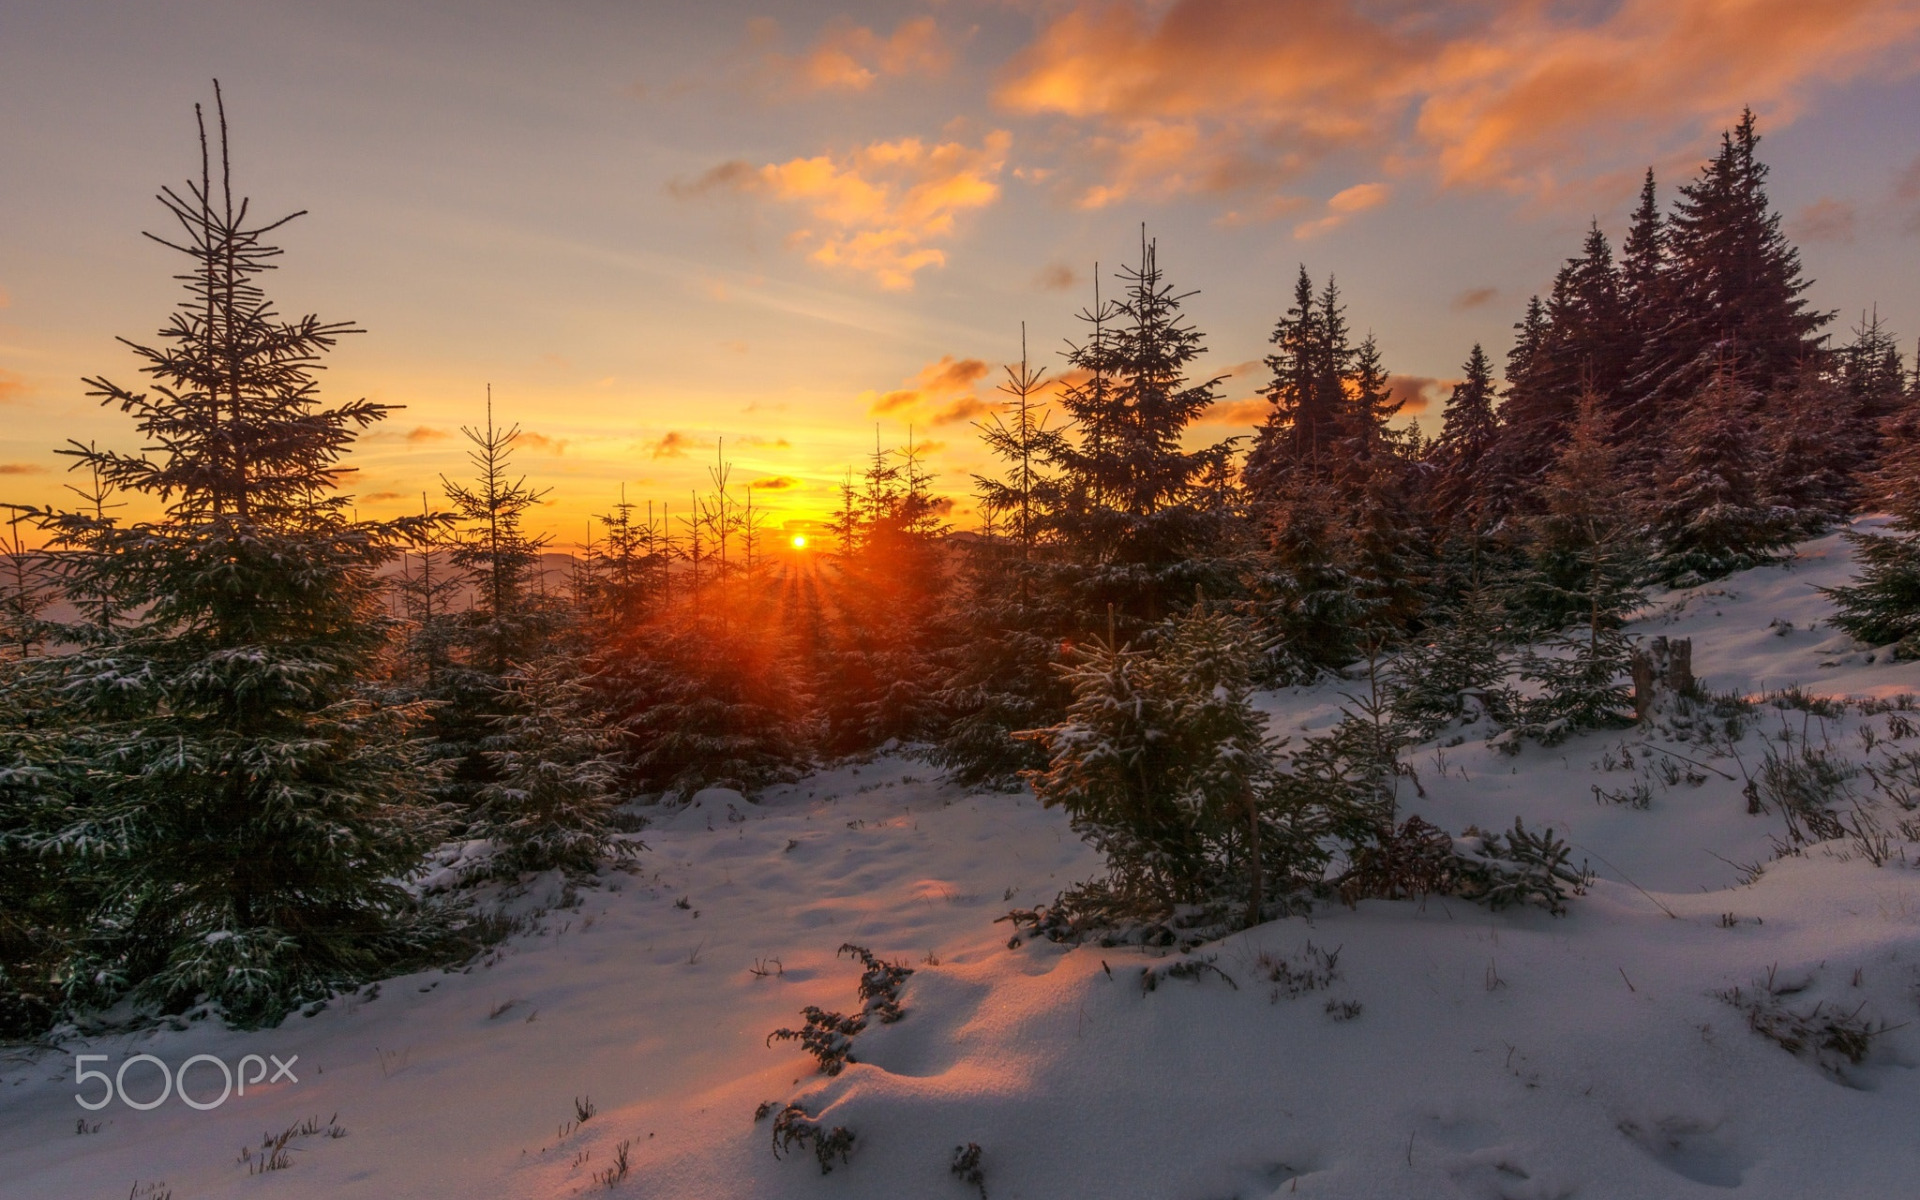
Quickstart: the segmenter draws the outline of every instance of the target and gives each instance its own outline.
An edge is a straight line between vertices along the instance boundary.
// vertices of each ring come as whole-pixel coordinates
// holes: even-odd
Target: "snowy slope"
[[[1140,950],[1020,946],[992,918],[1096,872],[1097,859],[1030,797],[964,794],[895,759],[820,773],[751,805],[709,792],[698,807],[656,815],[637,874],[612,873],[465,973],[424,973],[254,1034],[193,1025],[15,1054],[0,1070],[0,1195],[116,1198],[162,1180],[175,1197],[547,1197],[589,1192],[625,1141],[632,1170],[610,1193],[643,1198],[977,1196],[946,1169],[955,1145],[975,1142],[992,1198],[1167,1197],[1906,1197],[1920,1192],[1920,1028],[1883,1033],[1863,1066],[1829,1070],[1758,1035],[1718,992],[1771,979],[1794,1011],[1819,1003],[1897,1026],[1920,1017],[1920,869],[1873,866],[1837,843],[1773,863],[1779,816],[1749,816],[1741,788],[1781,725],[1859,759],[1919,746],[1886,714],[1825,720],[1765,708],[1731,752],[1627,731],[1504,756],[1476,741],[1412,753],[1423,797],[1408,785],[1401,804],[1446,828],[1553,825],[1599,876],[1564,919],[1448,901],[1369,903],[1259,927],[1201,951],[1224,973],[1142,990]],[[1695,667],[1710,688],[1752,693],[1793,683],[1820,694],[1920,694],[1920,664],[1873,661],[1822,624],[1828,606],[1813,587],[1846,579],[1846,547],[1836,536],[1805,544],[1795,561],[1657,599],[1633,632],[1693,637]],[[73,1053],[145,1053],[177,1066],[195,1053],[299,1055],[297,1076],[200,1113],[171,1100],[148,1113],[113,1104],[77,1135]],[[808,1004],[853,1011],[856,967],[834,953],[847,940],[911,963],[903,1020],[860,1035],[854,1064],[830,1080],[790,1044],[763,1043]],[[823,1176],[808,1155],[776,1161],[756,1105],[791,1100],[858,1135],[850,1162]],[[251,1176],[239,1153],[298,1120],[336,1115],[345,1138],[293,1137],[288,1169]],[[1338,687],[1265,696],[1276,730],[1322,729],[1337,716]],[[1274,959],[1304,965],[1307,944],[1339,954],[1329,985],[1291,997],[1266,979]],[[1595,800],[1638,781],[1652,794],[1646,810]],[[574,1098],[590,1096],[598,1113],[574,1128]],[[542,881],[523,904],[557,901],[557,883]],[[139,1066],[127,1076],[139,1097],[158,1087]],[[217,1091],[216,1072],[194,1074],[195,1095]],[[1734,864],[1767,864],[1750,886]]]

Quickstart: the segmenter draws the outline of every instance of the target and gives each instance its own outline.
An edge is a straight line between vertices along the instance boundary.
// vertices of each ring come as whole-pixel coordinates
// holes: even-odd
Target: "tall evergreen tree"
[[[1486,462],[1499,434],[1499,420],[1494,407],[1494,385],[1490,363],[1480,344],[1475,344],[1462,368],[1465,378],[1454,386],[1444,413],[1441,432],[1433,444],[1430,457],[1437,474],[1432,489],[1434,513],[1442,525],[1477,530],[1481,525],[1489,497]]]
[[[1353,352],[1349,344],[1337,287],[1331,277],[1319,295],[1303,263],[1295,284],[1292,304],[1278,322],[1268,341],[1276,348],[1264,361],[1273,374],[1265,393],[1273,408],[1258,432],[1243,472],[1255,495],[1264,500],[1276,493],[1285,475],[1298,468],[1324,473],[1335,463],[1334,442],[1350,431],[1345,420],[1348,403],[1344,384],[1351,371]]]
[[[1653,533],[1659,544],[1658,571],[1670,582],[1683,585],[1715,578],[1765,560],[1792,535],[1794,513],[1769,503],[1764,492],[1762,449],[1755,431],[1756,397],[1745,390],[1729,370],[1716,373],[1673,429],[1650,510]]]
[[[1087,374],[1085,380],[1063,390],[1060,404],[1076,425],[1077,439],[1056,454],[1062,477],[1060,510],[1050,523],[1062,541],[1063,568],[1057,575],[1068,587],[1067,605],[1083,630],[1098,629],[1110,604],[1117,610],[1124,634],[1158,622],[1191,595],[1196,584],[1224,587],[1230,578],[1215,554],[1225,529],[1203,486],[1217,461],[1231,453],[1231,440],[1191,452],[1182,447],[1183,432],[1216,401],[1220,378],[1191,383],[1187,371],[1204,350],[1203,336],[1181,316],[1182,295],[1166,283],[1157,261],[1157,246],[1143,235],[1141,265],[1120,273],[1126,292],[1110,313],[1097,309],[1085,315],[1095,327],[1093,339],[1070,350],[1069,362]]]
[[[84,934],[61,971],[69,1004],[103,1003],[125,993],[178,1011],[203,996],[240,1021],[272,1021],[294,1004],[388,967],[421,945],[412,902],[397,881],[412,872],[439,827],[422,789],[432,779],[412,732],[425,715],[418,705],[376,703],[362,687],[391,632],[376,572],[422,531],[422,520],[359,521],[339,488],[344,453],[388,408],[363,401],[323,408],[315,385],[322,358],[353,326],[310,316],[283,321],[259,284],[280,252],[265,237],[287,221],[256,222],[232,188],[223,109],[216,158],[202,122],[200,179],[160,196],[179,231],[158,241],[188,258],[185,299],[152,346],[131,344],[153,386],[142,392],[96,377],[90,394],[130,415],[152,451],[128,455],[75,444],[65,453],[112,485],[159,501],[160,515],[120,525],[93,512],[42,512],[56,552],[72,551],[79,594],[112,596],[127,607],[110,628],[76,629],[71,653],[39,660],[64,697],[62,762],[77,770],[56,793],[58,817],[32,839],[37,854],[102,863]]]
[[[1495,453],[1494,473],[1507,502],[1525,510],[1535,510],[1542,477],[1556,460],[1584,395],[1595,394],[1611,411],[1628,358],[1630,338],[1609,243],[1596,224],[1590,228],[1580,257],[1569,259],[1558,273],[1549,300],[1539,309],[1530,305],[1510,361],[1508,397],[1501,411],[1502,429]]]
[[[1058,498],[1049,464],[1068,443],[1039,400],[1047,378],[1026,360],[1023,328],[1022,358],[1017,366],[1009,364],[1000,390],[1009,397],[1009,409],[975,424],[989,452],[1005,465],[1000,476],[974,475],[986,523],[966,547],[967,602],[947,681],[939,698],[948,724],[932,756],[956,781],[968,786],[1012,781],[1019,771],[1044,766],[1044,751],[1035,741],[1015,739],[1014,734],[1054,723],[1064,709],[1067,694],[1057,666],[1063,617],[1048,600],[1045,530]]]
[[[1622,466],[1623,452],[1610,442],[1611,423],[1598,395],[1584,396],[1560,457],[1542,480],[1541,511],[1527,522],[1534,564],[1517,593],[1532,620],[1547,630],[1571,625],[1551,654],[1534,656],[1523,667],[1523,675],[1543,685],[1541,694],[1527,703],[1523,715],[1528,731],[1551,743],[1576,730],[1617,724],[1629,697],[1622,679],[1628,668],[1629,649],[1618,629],[1639,599],[1647,561],[1637,508]]]
[[[1820,352],[1816,335],[1833,314],[1810,309],[1804,296],[1811,283],[1802,278],[1798,251],[1785,239],[1764,187],[1769,168],[1759,160],[1757,121],[1749,109],[1723,138],[1720,150],[1695,181],[1683,187],[1677,209],[1668,226],[1671,260],[1667,302],[1659,308],[1666,321],[1648,332],[1626,387],[1625,423],[1618,436],[1644,445],[1659,441],[1663,430],[1706,388],[1716,371],[1731,370],[1752,390],[1764,396],[1799,370],[1802,360]]]
[[[1892,515],[1891,533],[1848,532],[1845,536],[1852,545],[1860,570],[1851,584],[1822,590],[1836,602],[1835,624],[1850,635],[1873,646],[1893,644],[1896,658],[1920,658],[1920,439],[1909,436],[1894,444],[1877,470],[1868,478],[1868,503]]]

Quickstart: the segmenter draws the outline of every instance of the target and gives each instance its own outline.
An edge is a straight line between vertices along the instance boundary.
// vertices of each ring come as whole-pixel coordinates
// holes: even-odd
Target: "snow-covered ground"
[[[404,977],[273,1029],[243,1034],[199,1024],[16,1053],[0,1067],[0,1193],[8,1197],[332,1197],[547,1197],[594,1191],[625,1143],[630,1170],[611,1194],[638,1197],[969,1197],[980,1193],[948,1172],[954,1147],[974,1143],[993,1200],[1128,1197],[1211,1200],[1233,1197],[1914,1197],[1920,1181],[1920,869],[1868,863],[1842,841],[1772,862],[1780,816],[1749,816],[1742,787],[1781,728],[1857,760],[1920,748],[1895,713],[1827,719],[1764,707],[1732,750],[1625,731],[1505,756],[1477,742],[1416,750],[1402,808],[1446,828],[1552,825],[1598,876],[1564,919],[1434,898],[1423,904],[1371,901],[1259,927],[1198,951],[1222,972],[1141,988],[1142,951],[1008,943],[999,916],[1097,871],[1097,858],[1030,796],[970,795],[939,783],[922,764],[890,759],[821,773],[750,804],[720,796],[653,818],[636,874],[610,871],[569,908],[546,882],[522,902],[546,912],[471,970]],[[1920,693],[1920,663],[1877,662],[1826,627],[1817,586],[1847,578],[1846,546],[1835,536],[1806,544],[1793,562],[1657,599],[1633,632],[1693,638],[1695,667],[1709,688],[1752,694],[1794,683],[1821,696]],[[203,1112],[172,1099],[144,1113],[117,1101],[95,1115],[75,1104],[75,1054],[153,1055],[176,1068],[193,1055],[298,1057],[295,1075]],[[853,1012],[857,967],[834,952],[846,941],[912,964],[903,1020],[861,1033],[846,1071],[826,1078],[791,1043],[764,1042],[809,1004]],[[1889,1025],[1859,1067],[1792,1054],[1756,1032],[1723,992],[1753,1001],[1770,978],[1779,1012],[1836,1012]],[[761,1102],[789,1103],[857,1135],[849,1162],[823,1176],[809,1154],[775,1160]],[[1324,728],[1336,716],[1337,688],[1265,696],[1277,731]],[[1337,954],[1337,978],[1296,996],[1269,980],[1274,960],[1308,967],[1307,945]],[[310,1117],[347,1131],[289,1138],[286,1169],[250,1175],[263,1139]],[[196,1099],[218,1094],[219,1072],[203,1062],[187,1078]],[[1595,800],[1639,783],[1652,795],[1647,809]],[[137,1100],[159,1089],[151,1063],[126,1075]],[[598,1110],[576,1125],[576,1097]]]

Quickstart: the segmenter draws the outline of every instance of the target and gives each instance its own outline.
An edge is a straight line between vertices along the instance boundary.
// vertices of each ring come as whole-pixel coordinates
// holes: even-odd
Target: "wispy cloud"
[[[954,57],[954,44],[930,15],[903,20],[890,34],[882,35],[872,28],[837,19],[807,48],[793,57],[772,50],[760,57],[760,77],[777,81],[789,90],[803,92],[866,92],[884,77],[938,77],[948,72]],[[778,25],[763,17],[751,23],[749,33],[755,43],[767,44],[779,39]]]
[[[1499,289],[1491,286],[1481,286],[1464,289],[1456,294],[1449,303],[1451,309],[1459,312],[1470,311],[1485,307],[1500,297]]]
[[[801,486],[799,481],[791,476],[778,475],[751,480],[748,486],[752,489],[772,491],[783,491],[796,489]]]
[[[1296,225],[1293,232],[1297,239],[1308,239],[1328,232],[1347,222],[1353,215],[1381,205],[1388,199],[1391,190],[1384,183],[1368,182],[1349,187],[1337,193],[1326,202],[1326,215]]]
[[[670,183],[671,193],[684,199],[724,190],[760,196],[804,210],[808,223],[793,231],[787,241],[819,266],[865,275],[887,290],[910,290],[917,272],[946,264],[946,252],[939,244],[954,236],[960,215],[992,205],[1002,193],[998,182],[1012,141],[1008,132],[987,133],[976,147],[955,141],[929,143],[917,138],[873,142],[846,153],[819,155],[757,166],[738,160],[719,164],[694,180]]]
[[[659,438],[645,444],[644,449],[656,460],[687,457],[691,451],[709,448],[713,443],[699,440],[679,431],[671,430]]]
[[[1724,126],[1748,103],[1776,124],[1792,119],[1814,88],[1867,75],[1900,76],[1920,68],[1920,2],[1908,0],[1630,0],[1609,4],[1546,4],[1531,0],[1486,0],[1421,14],[1402,4],[1328,0],[1079,0],[1046,20],[1035,41],[1008,64],[995,91],[998,103],[1014,112],[1067,119],[1076,129],[1080,203],[1097,207],[1131,195],[1263,190],[1273,192],[1335,153],[1369,159],[1388,172],[1423,172],[1441,184],[1546,193],[1696,150],[1702,135]],[[1575,165],[1566,166],[1568,145],[1583,149]]]
[[[949,355],[927,365],[905,382],[907,386],[885,392],[868,391],[861,394],[860,399],[870,414],[923,425],[941,425],[976,419],[998,409],[998,404],[981,396],[980,392],[992,370],[988,364],[976,358],[956,359]]]
[[[1848,202],[1830,198],[1823,198],[1800,208],[1794,215],[1790,225],[1796,241],[1852,242],[1859,222],[1856,206]]]
[[[0,476],[44,475],[49,473],[48,468],[42,465],[33,463],[3,462],[0,466]]]
[[[533,431],[522,431],[515,440],[516,445],[524,446],[538,452],[558,456],[563,455],[568,444],[568,439],[558,439]]]

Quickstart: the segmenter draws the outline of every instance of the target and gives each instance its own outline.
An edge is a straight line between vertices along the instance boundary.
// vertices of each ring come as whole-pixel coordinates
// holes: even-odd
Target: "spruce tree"
[[[1823,590],[1837,604],[1834,624],[1862,642],[1876,646],[1892,644],[1896,658],[1920,658],[1920,439],[1910,435],[1895,443],[1867,482],[1867,503],[1891,515],[1891,533],[1847,532],[1859,567],[1852,584]]]
[[[1067,694],[1057,669],[1062,616],[1048,601],[1045,525],[1056,506],[1057,490],[1049,464],[1066,445],[1063,431],[1053,425],[1038,399],[1047,379],[1026,360],[1023,328],[1023,356],[1018,366],[1009,364],[1000,390],[1009,397],[1010,409],[975,424],[989,452],[1006,465],[999,476],[975,475],[976,491],[986,518],[984,528],[965,545],[967,600],[940,701],[947,725],[931,756],[962,786],[1007,783],[1021,771],[1044,766],[1044,751],[1033,741],[1016,739],[1013,734],[1056,722],[1064,709]]]
[[[1167,623],[1149,653],[1097,638],[1076,647],[1068,675],[1074,698],[1062,723],[1031,734],[1047,746],[1049,765],[1027,776],[1044,805],[1064,807],[1075,828],[1104,854],[1110,874],[1104,884],[1082,889],[1081,902],[1109,921],[1161,919],[1177,904],[1210,904],[1245,896],[1247,921],[1259,918],[1267,898],[1299,882],[1292,869],[1313,851],[1313,836],[1300,837],[1273,802],[1277,771],[1264,720],[1249,700],[1256,639],[1243,621],[1200,603]]]
[[[1625,387],[1628,424],[1620,433],[1641,445],[1662,439],[1664,430],[1709,383],[1717,371],[1730,370],[1758,394],[1766,395],[1798,371],[1803,359],[1821,352],[1816,335],[1833,314],[1810,309],[1804,297],[1811,283],[1802,278],[1798,251],[1785,239],[1764,187],[1769,168],[1759,160],[1757,121],[1747,110],[1733,129],[1723,134],[1720,149],[1695,181],[1683,187],[1677,209],[1667,227],[1670,262],[1663,324],[1648,331]]]
[[[1445,527],[1480,528],[1489,493],[1485,470],[1487,457],[1499,435],[1499,419],[1494,407],[1494,384],[1489,361],[1480,344],[1475,344],[1462,368],[1465,378],[1453,388],[1443,416],[1442,430],[1433,443],[1429,459],[1438,475],[1431,488],[1435,518]]]
[[[1533,565],[1516,592],[1528,609],[1523,613],[1548,630],[1575,624],[1552,647],[1557,653],[1533,656],[1523,664],[1522,675],[1542,685],[1542,692],[1523,705],[1527,731],[1550,743],[1578,730],[1617,724],[1630,696],[1622,680],[1628,668],[1629,648],[1618,629],[1642,596],[1638,586],[1646,571],[1646,554],[1635,504],[1621,465],[1623,453],[1609,441],[1611,423],[1597,394],[1584,397],[1560,457],[1543,479],[1540,513],[1527,522]]]
[[[1502,432],[1494,453],[1494,472],[1506,502],[1522,511],[1537,511],[1542,478],[1557,458],[1585,394],[1597,395],[1609,410],[1617,406],[1617,393],[1632,348],[1617,273],[1605,235],[1594,225],[1589,232],[1581,256],[1568,260],[1557,275],[1551,295],[1542,308],[1529,307],[1509,368],[1510,391],[1501,412]]]
[[[1760,410],[1758,428],[1765,504],[1777,509],[1792,535],[1815,535],[1846,519],[1859,501],[1857,472],[1877,439],[1873,425],[1862,416],[1863,403],[1815,360],[1808,360],[1797,374],[1777,388]]]
[[[440,827],[422,792],[432,777],[412,732],[426,716],[419,705],[376,703],[363,686],[392,631],[376,572],[422,531],[421,520],[360,521],[339,489],[343,456],[361,431],[386,416],[388,407],[361,401],[323,408],[315,379],[323,357],[353,326],[310,316],[283,321],[259,282],[280,252],[265,237],[288,221],[256,222],[232,189],[223,109],[216,158],[201,124],[201,177],[160,197],[179,229],[159,242],[189,259],[185,299],[152,346],[129,343],[153,384],[143,392],[95,377],[91,394],[131,416],[150,450],[132,455],[75,444],[65,452],[108,484],[156,500],[160,515],[124,524],[91,511],[40,513],[56,553],[70,553],[78,595],[112,597],[122,612],[107,628],[86,621],[69,636],[71,652],[38,661],[66,699],[57,763],[64,778],[44,790],[58,816],[29,839],[34,853],[99,867],[83,934],[59,969],[68,1005],[103,1004],[125,994],[177,1011],[203,998],[239,1021],[272,1021],[293,1005],[387,969],[423,945],[413,903],[401,886]]]
[[[574,873],[591,872],[603,855],[631,856],[634,845],[616,839],[610,820],[616,802],[614,739],[587,708],[589,692],[577,675],[577,665],[552,655],[520,667],[507,678],[505,712],[494,718],[494,730],[485,753],[493,769],[491,781],[478,790],[476,816],[468,833],[496,842],[491,867],[508,879],[522,872],[559,869]]]
[[[1226,529],[1204,486],[1218,461],[1232,452],[1231,441],[1188,452],[1181,443],[1186,429],[1216,401],[1220,378],[1191,382],[1187,373],[1204,348],[1203,336],[1181,316],[1182,295],[1164,281],[1155,245],[1143,235],[1141,265],[1121,272],[1125,295],[1110,311],[1098,307],[1084,315],[1095,326],[1093,339],[1071,349],[1068,362],[1086,373],[1086,380],[1062,390],[1061,405],[1074,422],[1078,437],[1055,455],[1062,477],[1060,510],[1049,523],[1060,539],[1064,562],[1055,576],[1068,590],[1064,602],[1084,631],[1098,628],[1109,605],[1116,609],[1122,632],[1130,635],[1156,623],[1181,605],[1199,583],[1222,593],[1232,580],[1218,551]]]
[[[1367,614],[1359,596],[1351,539],[1344,521],[1344,508],[1334,487],[1304,471],[1287,475],[1268,504],[1267,544],[1253,582],[1254,602],[1270,641],[1261,674],[1268,683],[1303,683],[1348,664],[1357,656]]]
[[[1716,373],[1673,430],[1650,511],[1653,533],[1659,545],[1658,569],[1663,578],[1680,587],[1715,578],[1766,560],[1792,536],[1794,513],[1766,501],[1760,446],[1754,427],[1756,400],[1728,369]]]

